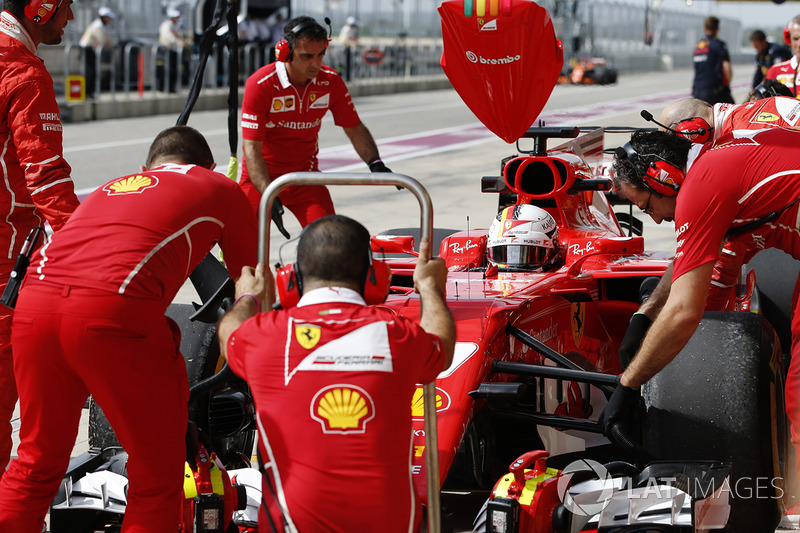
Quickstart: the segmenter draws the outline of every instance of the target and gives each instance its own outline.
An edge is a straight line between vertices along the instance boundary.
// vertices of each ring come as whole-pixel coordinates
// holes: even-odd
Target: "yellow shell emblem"
[[[424,417],[424,412],[423,389],[420,385],[416,389],[412,398],[412,418],[420,418]],[[450,406],[449,395],[437,386],[435,400],[437,412],[445,410]]]
[[[126,194],[135,193],[140,193],[146,189],[154,187],[158,184],[158,179],[154,177],[142,175],[134,175],[116,180],[106,185],[103,189],[110,195]]]
[[[321,330],[320,326],[309,324],[302,324],[295,327],[295,338],[302,347],[306,349],[312,349],[319,341],[321,337]]]
[[[319,390],[312,401],[311,408],[311,417],[321,423],[323,433],[337,433],[341,434],[354,433],[364,433],[366,424],[370,420],[375,416],[374,402],[366,391],[357,386],[344,384],[337,384]]]

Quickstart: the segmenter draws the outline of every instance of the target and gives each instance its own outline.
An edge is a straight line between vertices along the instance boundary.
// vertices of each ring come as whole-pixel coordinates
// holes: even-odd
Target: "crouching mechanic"
[[[371,172],[391,172],[380,158],[379,152],[371,133],[360,120],[345,83],[334,69],[322,63],[328,47],[328,35],[325,29],[311,17],[302,16],[288,21],[284,29],[284,39],[276,45],[277,60],[256,71],[246,82],[242,105],[242,132],[244,161],[240,183],[257,213],[261,195],[272,180],[286,173],[304,171],[318,171],[319,133],[323,117],[330,110],[336,125],[342,127],[358,155],[368,166]],[[289,187],[283,190],[273,208],[273,219],[283,203],[292,212],[303,227],[315,219],[334,213],[334,208],[328,189],[323,185]]]
[[[800,121],[800,103],[796,99],[784,96],[770,96],[761,99],[736,105],[724,103],[711,105],[699,99],[689,98],[678,100],[666,106],[660,116],[660,127],[682,136],[699,145],[709,142],[715,143],[724,135],[736,130],[751,130],[778,127],[795,127]],[[696,150],[701,149],[697,145]]]
[[[274,531],[368,531],[407,532],[420,522],[410,470],[413,433],[410,407],[416,383],[429,383],[452,363],[456,328],[443,297],[447,269],[441,258],[428,259],[430,240],[422,239],[414,279],[421,306],[420,324],[373,304],[382,302],[388,291],[387,270],[372,264],[369,233],[360,223],[338,214],[316,220],[304,229],[298,242],[296,267],[302,284],[302,296],[295,308],[258,314],[261,302],[271,305],[274,299],[272,276],[261,266],[245,270],[236,285],[237,302],[219,325],[220,346],[232,369],[249,383],[256,403],[260,452],[266,468],[259,522]],[[369,494],[369,505],[360,506],[357,512],[345,502]]]
[[[634,415],[640,394],[639,387],[661,370],[680,352],[696,329],[702,317],[715,263],[724,244],[737,245],[748,251],[777,248],[800,260],[800,130],[772,128],[749,131],[737,131],[720,138],[715,146],[706,145],[699,155],[691,151],[691,142],[679,136],[659,131],[635,133],[624,149],[616,154],[614,162],[615,184],[622,194],[652,217],[656,223],[675,220],[677,247],[671,274],[664,274],[670,284],[661,283],[647,302],[655,318],[636,354],[621,376],[621,380],[599,420],[607,434],[613,424],[629,424]],[[791,362],[785,386],[786,408],[796,453],[800,455],[800,311],[796,294],[793,300]],[[792,507],[788,514],[797,515],[799,510]]]
[[[21,401],[21,441],[16,458],[0,482],[0,530],[4,533],[40,533],[47,509],[67,470],[83,406],[89,393],[99,403],[129,456],[127,505],[122,533],[174,533],[180,525],[187,421],[188,383],[184,360],[179,351],[180,332],[176,323],[163,314],[195,266],[218,242],[233,273],[255,262],[257,240],[256,219],[245,196],[236,184],[215,171],[212,154],[203,136],[191,127],[177,126],[159,133],[150,148],[145,171],[110,181],[91,194],[32,260],[15,310],[12,334],[15,373]]]
[[[736,130],[739,135],[745,135],[744,131],[778,127],[792,127],[800,121],[800,102],[793,98],[779,97],[767,97],[758,101],[735,105],[722,103],[712,106],[702,100],[687,98],[676,101],[665,107],[660,116],[660,126],[695,143],[690,154],[690,160],[701,150],[706,142],[716,143],[720,138]],[[730,310],[735,300],[735,288],[738,281],[741,266],[760,250],[751,243],[739,240],[725,242],[712,271],[712,279],[706,305],[706,310]],[[620,359],[624,370],[638,349],[646,333],[668,293],[672,270],[670,266],[655,289],[656,297],[647,300],[633,317],[620,346]]]

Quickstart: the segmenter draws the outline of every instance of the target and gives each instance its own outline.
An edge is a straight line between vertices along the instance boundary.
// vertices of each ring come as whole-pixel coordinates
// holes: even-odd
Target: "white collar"
[[[693,143],[687,155],[686,172],[687,174],[691,167],[700,154],[705,145],[697,143]]]
[[[31,53],[36,54],[37,48],[28,32],[17,19],[16,17],[9,12],[4,10],[0,15],[0,32],[4,33],[9,36],[23,43]]]
[[[333,287],[324,287],[312,290],[304,294],[298,302],[297,307],[328,303],[347,303],[365,306],[366,304],[362,296],[357,292],[348,288],[331,286]]]
[[[793,69],[797,69],[798,65],[798,59],[796,55],[793,55],[790,61],[790,65]]]
[[[280,81],[282,88],[285,89],[292,85],[288,77],[288,73],[286,69],[286,62],[277,61],[276,64],[276,72]],[[316,83],[316,77],[311,80],[311,83]]]

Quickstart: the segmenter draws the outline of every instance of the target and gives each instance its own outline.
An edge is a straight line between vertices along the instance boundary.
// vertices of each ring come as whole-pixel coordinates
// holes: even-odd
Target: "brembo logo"
[[[473,52],[468,50],[466,53],[466,56],[469,61],[473,63],[489,64],[494,65],[509,64],[521,60],[521,55],[518,54],[514,56],[507,56],[504,58],[486,58],[477,55]]]

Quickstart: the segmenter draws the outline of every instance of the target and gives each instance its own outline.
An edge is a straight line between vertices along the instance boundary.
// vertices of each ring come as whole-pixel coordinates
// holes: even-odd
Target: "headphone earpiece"
[[[290,46],[288,42],[284,39],[275,44],[275,55],[276,61],[281,62],[286,62],[291,60],[292,55],[292,51]]]
[[[275,280],[280,304],[283,309],[288,309],[297,305],[302,294],[302,278],[299,267],[295,262],[282,267],[277,270]]]
[[[25,16],[32,22],[39,25],[44,24],[49,21],[57,10],[60,4],[56,5],[55,0],[28,0],[24,9]]]
[[[663,160],[658,160],[651,163],[642,177],[644,184],[661,196],[673,197],[677,195],[685,176],[682,170],[673,164]]]
[[[643,184],[652,191],[661,196],[673,197],[677,195],[686,174],[677,166],[652,153],[657,159],[644,168],[641,156],[628,141],[621,147],[616,148],[615,152],[617,159],[625,160],[630,164],[640,173]]]
[[[784,28],[783,33],[784,40],[786,45],[791,45],[791,37],[790,30],[789,26],[788,26]]]
[[[363,288],[363,295],[367,305],[375,305],[383,303],[386,299],[388,295],[390,287],[392,274],[388,265],[385,261],[371,259],[371,263],[367,270]]]
[[[694,143],[703,144],[710,140],[713,129],[704,118],[697,117],[694,117],[682,120],[676,124],[674,130],[680,135]]]

